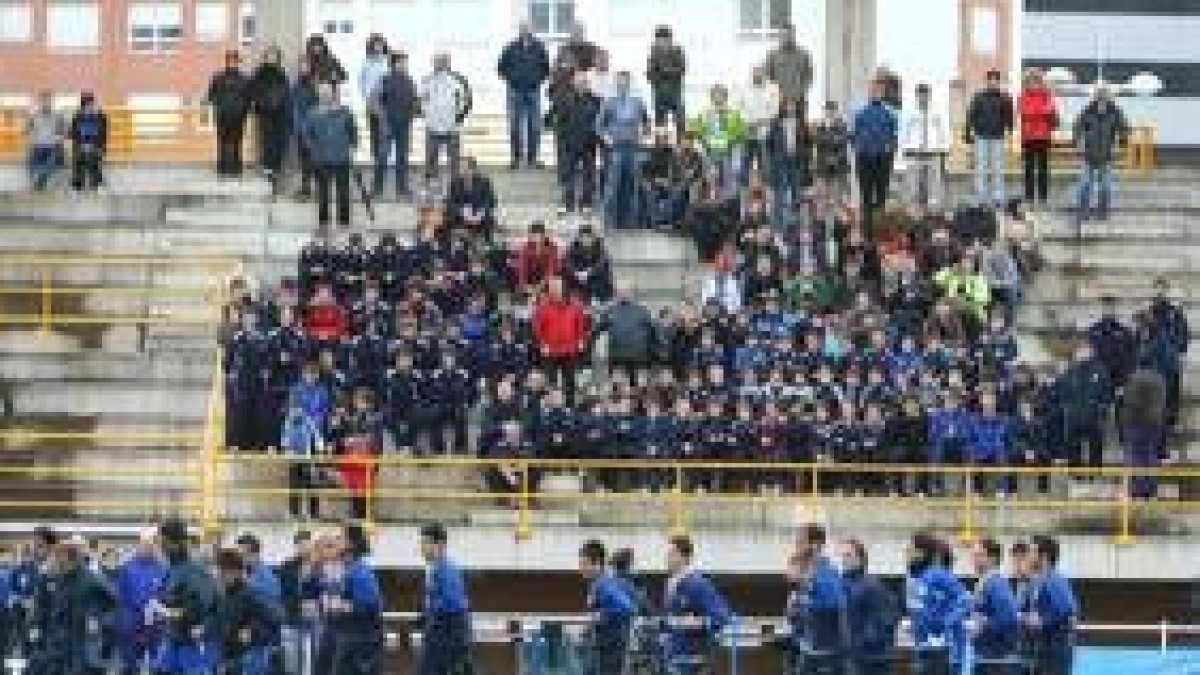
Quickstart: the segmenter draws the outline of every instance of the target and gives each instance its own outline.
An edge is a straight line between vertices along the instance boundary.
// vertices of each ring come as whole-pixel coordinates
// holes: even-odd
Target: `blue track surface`
[[[1200,675],[1200,649],[1171,649],[1164,655],[1157,650],[1145,650],[1110,648],[1081,648],[1078,653],[1073,675]]]

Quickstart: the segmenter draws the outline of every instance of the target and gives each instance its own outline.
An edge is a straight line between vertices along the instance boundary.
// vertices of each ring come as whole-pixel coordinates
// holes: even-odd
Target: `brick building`
[[[39,90],[52,89],[63,104],[84,90],[94,91],[105,104],[152,108],[191,103],[200,99],[213,70],[218,67],[226,50],[249,40],[253,25],[249,3],[242,0],[0,0],[0,93],[0,106],[25,106]]]

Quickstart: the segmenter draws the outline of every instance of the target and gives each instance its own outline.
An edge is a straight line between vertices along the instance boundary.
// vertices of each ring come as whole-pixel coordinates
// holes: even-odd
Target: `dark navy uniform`
[[[1075,626],[1079,613],[1078,603],[1070,582],[1054,568],[1031,582],[1030,594],[1032,634],[1032,644],[1036,673],[1048,675],[1070,675],[1072,671],[1075,642]]]
[[[418,675],[462,675],[472,672],[471,659],[471,620],[465,580],[462,570],[450,560],[444,556],[427,566],[425,573],[425,583],[422,616],[424,631],[424,642]]]
[[[319,581],[321,611],[315,672],[342,675],[381,675],[383,671],[383,651],[382,602],[379,586],[374,572],[363,560],[350,560],[338,576],[325,574]]]
[[[188,675],[213,672],[219,659],[216,629],[219,616],[219,593],[215,581],[200,563],[185,559],[171,561],[163,586],[160,603],[167,610],[166,623],[161,641],[153,659],[153,671],[159,675]]]
[[[1073,363],[1059,379],[1057,385],[1064,416],[1064,425],[1069,462],[1074,466],[1101,466],[1103,461],[1104,429],[1115,393],[1105,368],[1095,359]]]
[[[1016,675],[1020,673],[1018,656],[1020,637],[1020,625],[1017,600],[1008,579],[998,570],[994,570],[979,580],[971,602],[971,610],[973,621],[973,639],[975,662],[973,672],[982,675]]]
[[[238,329],[225,345],[225,365],[227,421],[226,442],[228,446],[243,449],[264,449],[277,443],[278,435],[268,438],[270,420],[262,405],[269,392],[268,387],[273,360],[267,336],[255,327]]]
[[[42,576],[38,584],[33,605],[29,672],[38,675],[99,675],[107,670],[105,636],[107,619],[115,607],[115,599],[106,583],[84,567],[80,566],[68,571]]]
[[[786,613],[791,634],[790,651],[790,673],[808,673],[814,675],[841,675],[841,664],[847,644],[846,627],[846,596],[842,579],[828,559],[820,556],[802,579],[794,580],[787,600]]]
[[[221,661],[226,672],[241,675],[273,675],[273,649],[279,644],[282,619],[281,607],[267,601],[244,580],[239,580],[225,588],[221,601],[219,617],[217,623],[217,638]]]
[[[895,599],[879,578],[858,569],[845,572],[842,577],[846,600],[846,626],[848,634],[848,661],[854,665],[856,675],[889,675],[892,671],[892,661],[895,638],[895,631],[898,615]]]

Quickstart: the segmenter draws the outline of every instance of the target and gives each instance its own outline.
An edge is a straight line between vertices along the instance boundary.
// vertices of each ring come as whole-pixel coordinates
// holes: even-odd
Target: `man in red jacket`
[[[1045,207],[1048,198],[1050,176],[1049,158],[1053,140],[1053,134],[1058,122],[1057,110],[1054,95],[1046,83],[1042,71],[1034,69],[1027,73],[1018,105],[1021,125],[1021,141],[1024,170],[1024,194],[1026,203],[1030,206],[1038,205]]]
[[[533,293],[538,287],[549,279],[561,275],[562,261],[556,244],[547,234],[543,223],[539,221],[532,224],[528,238],[515,250],[513,265],[517,291]]]
[[[562,278],[555,277],[548,280],[548,293],[539,300],[533,315],[533,330],[542,358],[543,366],[549,379],[561,386],[569,405],[573,405],[575,399],[576,373],[585,350],[588,337],[588,319],[582,304],[577,299],[565,296]]]

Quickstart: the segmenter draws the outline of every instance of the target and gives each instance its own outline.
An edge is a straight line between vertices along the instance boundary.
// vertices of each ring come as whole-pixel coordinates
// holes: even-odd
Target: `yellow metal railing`
[[[1143,175],[1151,173],[1156,165],[1156,128],[1148,125],[1131,127],[1129,136],[1119,150],[1115,165],[1121,169]],[[1052,163],[1074,167],[1080,164],[1080,152],[1069,135],[1060,134],[1052,141],[1051,156]],[[954,171],[967,172],[972,171],[972,147],[965,142],[963,130],[960,126],[953,135],[950,166]],[[1007,172],[1021,172],[1021,148],[1019,134],[1011,134],[1007,141],[1005,164]]]
[[[88,325],[217,325],[221,320],[228,280],[240,270],[240,263],[233,258],[212,256],[90,255],[32,255],[10,254],[0,256],[0,269],[4,279],[0,284],[0,325],[37,326],[41,334],[48,335],[55,326]],[[97,269],[99,278],[107,278],[113,270],[126,270],[134,275],[197,270],[207,276],[202,286],[155,285],[140,283],[128,286],[68,283],[56,279],[56,271],[69,270],[72,275],[83,269]],[[63,310],[60,305],[73,297],[81,308],[89,300],[118,300],[135,303],[142,301],[136,313],[83,312],[77,309]],[[152,303],[167,300],[177,303],[191,302],[181,307],[155,308]]]
[[[1133,469],[1124,467],[1084,468],[1057,466],[1044,468],[975,466],[869,465],[817,463],[723,463],[571,460],[490,460],[470,458],[417,458],[384,456],[369,462],[381,470],[395,469],[414,472],[453,468],[475,473],[503,467],[519,475],[518,488],[511,492],[433,487],[389,486],[386,474],[365,493],[367,524],[373,526],[378,518],[378,502],[456,502],[470,504],[507,500],[516,510],[516,537],[530,537],[536,504],[573,505],[630,503],[644,505],[667,515],[668,528],[674,533],[688,530],[689,510],[698,505],[729,505],[792,506],[815,517],[829,508],[853,504],[876,505],[890,509],[928,509],[958,511],[959,536],[967,542],[978,536],[980,513],[992,510],[1076,510],[1111,513],[1117,543],[1133,542],[1135,516],[1141,513],[1200,512],[1200,502],[1183,499],[1142,501],[1130,498],[1133,478],[1194,482],[1200,480],[1200,468]],[[263,501],[293,495],[286,486],[263,485],[245,474],[255,468],[280,468],[295,460],[272,453],[221,453],[214,459],[221,467],[218,480],[213,486],[226,504],[239,498],[253,500],[259,508]],[[862,477],[923,476],[956,484],[956,496],[942,497],[858,496],[832,495],[820,488],[834,474]],[[1001,477],[1063,479],[1088,478],[1109,480],[1114,491],[1109,498],[1070,499],[1048,495],[1009,494],[1002,498],[984,495],[973,487],[976,479]],[[616,471],[658,475],[664,484],[660,491],[541,491],[534,483],[537,476],[556,473],[611,478]],[[792,488],[775,491],[696,491],[692,487],[693,480],[749,477],[785,477]],[[349,498],[352,492],[344,488],[320,488],[306,493],[322,497]]]

